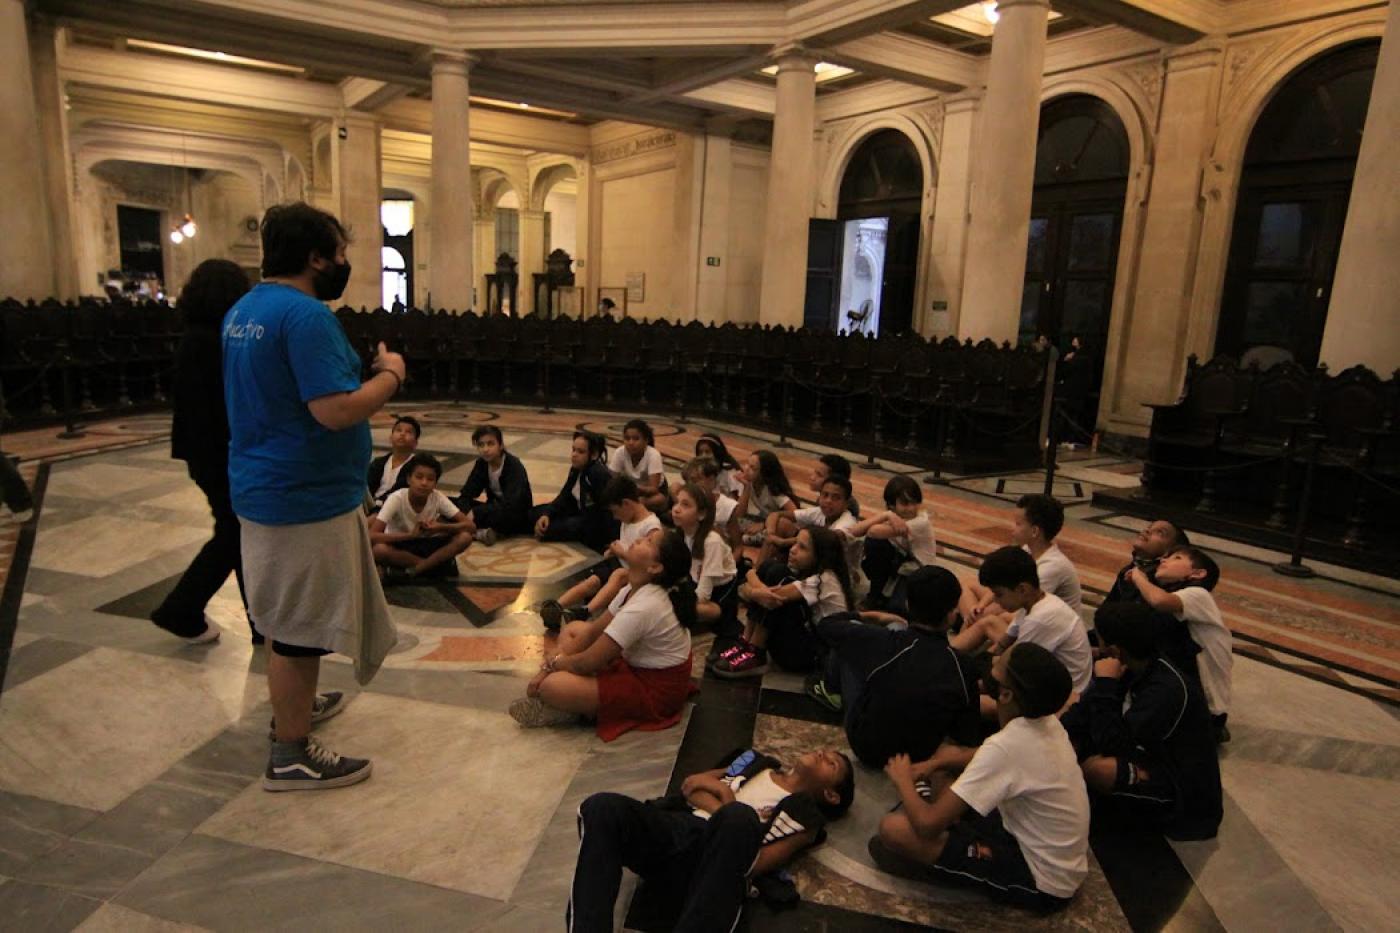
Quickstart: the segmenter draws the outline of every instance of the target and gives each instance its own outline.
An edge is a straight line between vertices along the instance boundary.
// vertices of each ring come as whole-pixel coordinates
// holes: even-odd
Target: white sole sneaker
[[[216,626],[211,624],[206,627],[205,631],[198,635],[181,639],[188,645],[194,645],[209,644],[218,641],[222,631]]]
[[[316,780],[282,780],[265,776],[262,778],[263,789],[270,792],[301,791],[332,789],[357,784],[369,778],[372,771],[372,762],[367,762],[364,768],[339,777]]]

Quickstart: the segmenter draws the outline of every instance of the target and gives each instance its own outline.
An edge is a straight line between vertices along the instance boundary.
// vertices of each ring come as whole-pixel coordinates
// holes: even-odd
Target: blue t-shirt
[[[364,480],[371,454],[371,432],[367,421],[335,432],[317,422],[306,405],[312,399],[361,387],[361,362],[331,311],[323,303],[290,286],[262,282],[227,311],[222,329],[224,390],[230,429],[229,469],[232,503],[237,515],[261,524],[282,525],[316,522],[339,516],[360,506],[365,492]]]

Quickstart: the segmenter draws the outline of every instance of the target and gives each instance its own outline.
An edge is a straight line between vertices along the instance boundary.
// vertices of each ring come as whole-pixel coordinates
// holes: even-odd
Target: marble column
[[[1211,147],[1222,56],[1221,48],[1209,44],[1190,47],[1168,57],[1150,191],[1146,205],[1137,280],[1129,316],[1124,323],[1123,352],[1115,372],[1115,385],[1104,385],[1104,391],[1112,400],[1107,413],[1113,430],[1145,434],[1151,416],[1143,404],[1174,401],[1184,372],[1190,326],[1190,301],[1197,263],[1203,207],[1200,194],[1203,167]]]
[[[812,209],[815,109],[815,55],[800,50],[786,52],[778,57],[776,105],[766,207],[766,220],[760,300],[760,321],[765,324],[801,326],[803,320],[808,254],[808,230]]]
[[[534,311],[534,273],[545,272],[544,225],[545,212],[541,210],[530,210],[522,207],[519,211],[519,307],[516,313],[523,316]]]
[[[976,156],[975,130],[982,99],[976,94],[961,94],[946,100],[938,165],[938,180],[930,246],[930,302],[944,304],[942,309],[930,309],[924,320],[923,336],[940,339],[958,333],[968,232],[968,218],[972,167]]]
[[[1400,161],[1392,150],[1400,136],[1400,3],[1390,5],[1353,182],[1319,359],[1335,372],[1356,364],[1365,364],[1384,378],[1400,365],[1400,230]]]
[[[700,248],[696,310],[696,320],[721,323],[727,321],[728,276],[733,266],[729,252],[729,230],[731,215],[733,164],[733,142],[727,135],[711,134],[704,136],[703,210],[700,227]],[[708,257],[716,257],[721,264],[713,267],[707,264]]]
[[[475,211],[473,243],[475,254],[476,285],[478,289],[478,298],[477,305],[480,310],[486,310],[487,287],[486,276],[495,272],[496,250],[496,214],[494,209],[488,208]]]
[[[76,298],[81,292],[83,280],[87,280],[87,294],[97,294],[96,269],[86,271],[81,278],[77,265],[73,217],[74,194],[72,161],[63,85],[57,70],[57,49],[61,33],[46,17],[34,22],[31,45],[38,121],[45,169],[45,192],[51,224],[55,296],[64,299]]]
[[[694,319],[702,260],[700,256],[701,223],[704,212],[704,135],[678,132],[676,143],[675,183],[673,190],[673,227],[672,264],[674,269],[669,306],[660,308],[661,315],[672,320],[687,321]]]
[[[382,304],[382,261],[383,229],[380,214],[382,191],[380,124],[368,115],[347,113],[338,124],[345,136],[340,141],[339,175],[340,219],[350,232],[352,241],[348,254],[352,267],[351,279],[342,300],[343,304],[358,308],[376,308]]]
[[[997,7],[1001,17],[995,26],[971,176],[970,215],[958,326],[959,336],[1015,342],[1017,334],[1025,268],[1049,6],[1047,0],[1001,0]]]
[[[474,308],[472,179],[470,169],[469,134],[469,67],[473,58],[460,50],[434,49],[432,56],[432,152],[431,174],[435,227],[429,263],[433,274],[435,306],[460,313]]]
[[[582,289],[579,308],[585,313],[597,306],[594,278],[595,264],[591,261],[590,250],[592,239],[592,213],[595,202],[592,191],[591,164],[585,160],[579,160],[576,164],[576,215],[574,268],[576,287]]]
[[[0,297],[43,299],[55,293],[54,257],[44,179],[45,171],[35,98],[25,6],[21,0],[0,0],[0,201],[5,228],[12,233],[0,239]]]

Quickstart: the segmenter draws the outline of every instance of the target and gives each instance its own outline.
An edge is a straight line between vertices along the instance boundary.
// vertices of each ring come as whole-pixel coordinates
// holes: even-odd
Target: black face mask
[[[338,299],[343,295],[351,273],[351,264],[347,263],[333,263],[329,270],[316,270],[313,285],[316,298],[323,301],[333,301]]]

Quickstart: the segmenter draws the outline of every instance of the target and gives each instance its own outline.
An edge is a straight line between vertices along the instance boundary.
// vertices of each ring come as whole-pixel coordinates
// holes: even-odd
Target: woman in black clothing
[[[214,518],[214,535],[196,556],[175,587],[150,617],[158,626],[194,644],[217,640],[219,628],[209,625],[204,616],[204,607],[234,571],[242,593],[244,586],[240,548],[240,526],[230,501],[228,470],[229,429],[223,391],[220,329],[225,312],[250,289],[249,281],[241,268],[229,260],[209,259],[195,269],[176,303],[185,318],[186,329],[176,357],[173,391],[174,412],[171,436],[171,458],[185,461],[191,478],[205,494]],[[254,644],[263,640],[253,627]]]

